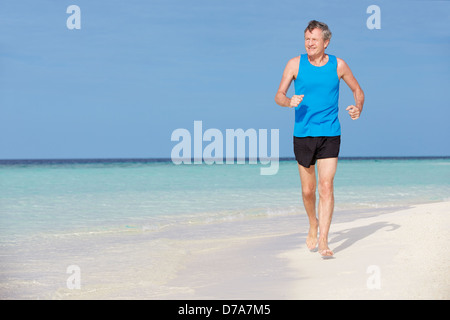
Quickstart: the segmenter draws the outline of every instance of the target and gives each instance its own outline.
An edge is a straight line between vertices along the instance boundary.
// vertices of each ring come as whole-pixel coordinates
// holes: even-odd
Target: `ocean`
[[[174,164],[169,160],[143,159],[106,160],[1,160],[0,166],[0,299],[16,298],[37,299],[77,297],[84,291],[85,297],[101,297],[105,293],[109,297],[127,297],[144,286],[146,297],[162,297],[171,288],[164,287],[165,281],[173,276],[190,254],[186,243],[209,241],[223,237],[230,233],[258,234],[283,231],[270,229],[272,219],[287,218],[289,230],[306,228],[306,216],[301,200],[300,182],[296,162],[290,159],[280,161],[278,174],[272,175],[260,175],[261,164]],[[335,207],[334,220],[341,221],[417,204],[450,200],[450,158],[410,158],[348,159],[344,158],[339,161],[335,182]],[[70,265],[79,267],[82,273],[82,290],[69,290]],[[116,270],[130,270],[125,280]]]

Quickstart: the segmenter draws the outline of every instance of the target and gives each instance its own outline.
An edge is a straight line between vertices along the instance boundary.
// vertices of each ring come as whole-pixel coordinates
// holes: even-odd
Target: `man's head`
[[[318,54],[321,52],[323,53],[325,49],[329,44],[332,34],[327,25],[327,24],[315,20],[309,21],[309,23],[304,32],[305,38],[305,47],[309,55],[313,55]]]

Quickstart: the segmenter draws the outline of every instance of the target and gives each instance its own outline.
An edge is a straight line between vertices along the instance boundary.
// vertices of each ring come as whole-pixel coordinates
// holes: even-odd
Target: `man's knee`
[[[328,198],[332,196],[333,196],[334,187],[333,185],[333,181],[331,180],[322,180],[324,181],[319,181],[319,196],[321,197]]]
[[[302,195],[304,199],[314,199],[316,194],[316,190],[315,185],[311,185],[307,186],[302,186]]]

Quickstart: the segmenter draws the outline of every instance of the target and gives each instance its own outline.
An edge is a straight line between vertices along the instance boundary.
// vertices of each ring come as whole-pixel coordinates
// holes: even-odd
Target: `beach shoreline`
[[[199,251],[186,267],[172,280],[167,284],[171,287],[185,288],[184,293],[178,293],[161,296],[162,299],[302,299],[450,299],[450,278],[448,274],[450,260],[446,254],[450,240],[447,231],[450,224],[450,201],[417,205],[388,213],[332,224],[330,236],[330,248],[335,251],[334,259],[323,260],[317,252],[309,252],[304,243],[307,230],[245,239],[232,245],[220,248],[212,246],[206,251]]]
[[[12,251],[3,251],[0,294],[2,299],[84,299],[218,300],[369,299],[450,299],[449,257],[445,254],[450,241],[447,230],[450,223],[450,201],[389,208],[385,207],[366,211],[345,212],[336,211],[330,232],[330,247],[335,254],[333,259],[322,259],[318,252],[310,252],[305,245],[308,226],[305,212],[271,215],[217,222],[175,226],[159,232],[131,229],[124,234],[112,235],[73,236],[48,240],[19,255]],[[67,285],[72,275],[66,271],[69,266],[79,267],[81,274],[81,287],[75,290]],[[22,251],[29,246],[20,245]]]

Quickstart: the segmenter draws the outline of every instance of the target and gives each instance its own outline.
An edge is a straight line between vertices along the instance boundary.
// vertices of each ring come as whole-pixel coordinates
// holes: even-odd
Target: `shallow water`
[[[105,293],[114,297],[123,297],[145,286],[148,298],[169,289],[164,287],[165,280],[170,279],[183,265],[193,248],[201,248],[202,243],[233,236],[267,234],[293,230],[306,221],[305,214],[300,198],[300,182],[295,161],[281,161],[278,173],[272,176],[260,176],[260,165],[175,165],[170,162],[123,161],[119,162],[99,160],[86,163],[74,161],[46,162],[3,162],[0,166],[0,253],[1,257],[0,294],[1,298],[58,298],[77,297],[80,291],[68,291],[66,281],[70,275],[66,269],[72,265],[79,266],[83,273],[82,281],[83,295],[97,297]],[[340,160],[335,180],[336,220],[352,219],[361,215],[378,214],[394,208],[420,203],[450,200],[450,159],[366,159],[362,160]],[[271,221],[281,216],[285,221],[281,230],[272,230]]]

